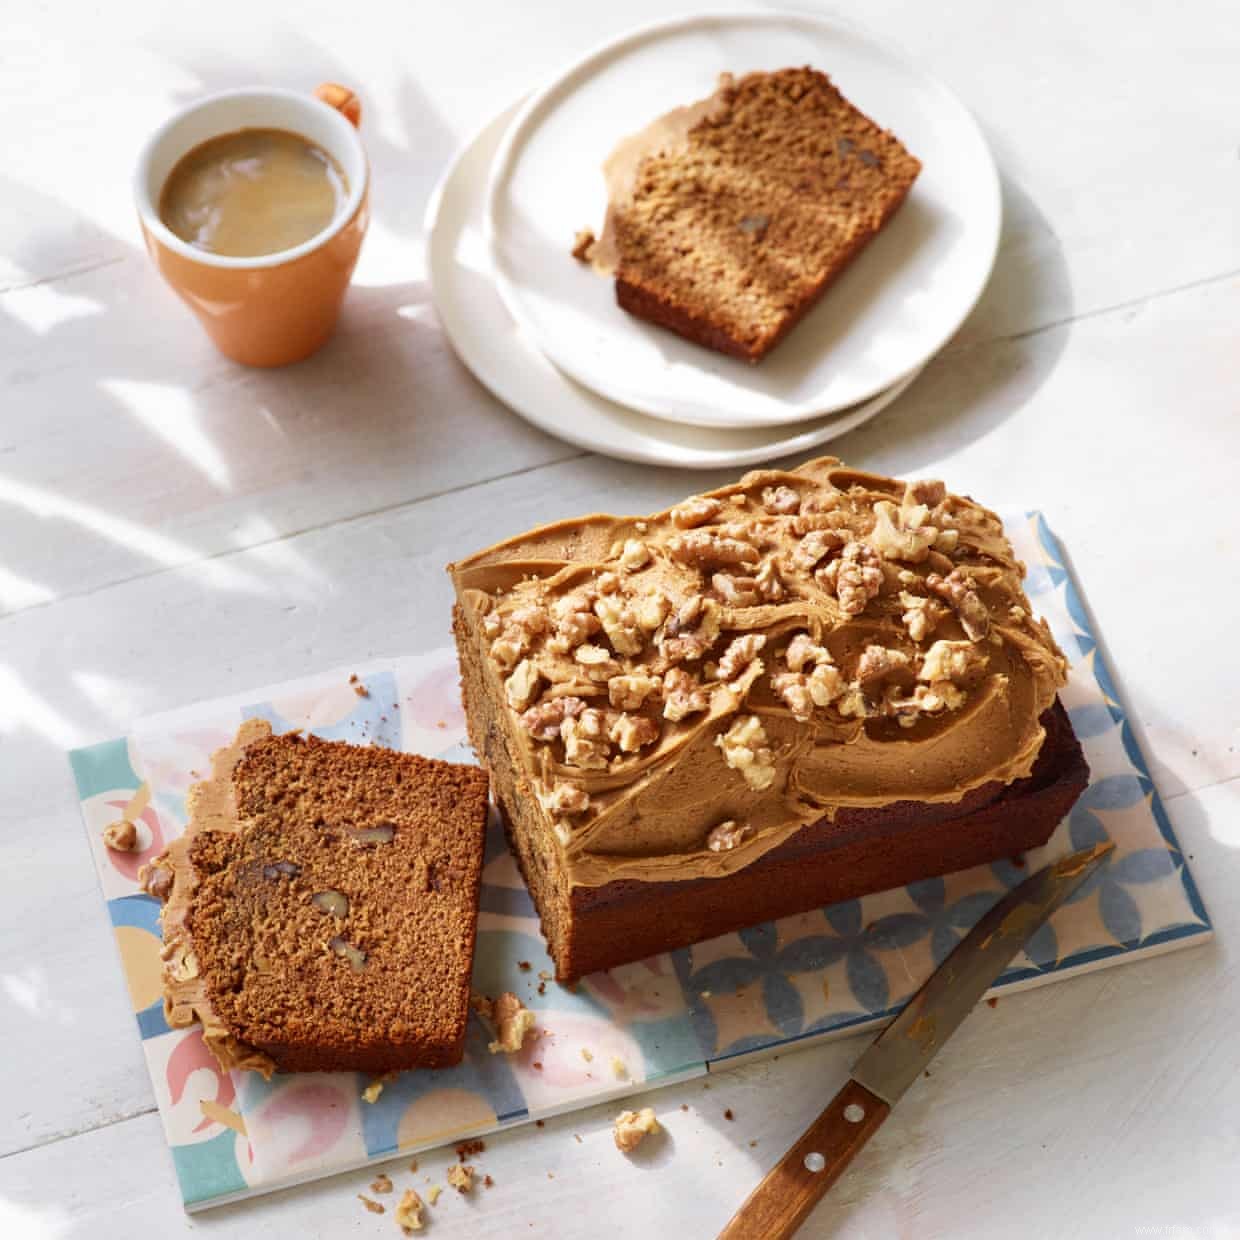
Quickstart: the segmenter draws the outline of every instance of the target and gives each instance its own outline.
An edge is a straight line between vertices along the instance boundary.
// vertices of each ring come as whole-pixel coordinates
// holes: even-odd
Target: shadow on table
[[[831,443],[827,449],[856,465],[901,476],[912,475],[991,433],[1028,403],[1054,369],[1068,341],[1074,309],[1072,285],[1061,244],[1035,202],[1011,177],[1002,177],[1004,219],[994,271],[978,303],[952,340],[902,396],[873,420]]]

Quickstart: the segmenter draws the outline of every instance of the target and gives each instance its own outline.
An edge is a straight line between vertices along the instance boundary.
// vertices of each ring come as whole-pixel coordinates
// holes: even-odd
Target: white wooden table
[[[121,733],[137,715],[346,662],[443,643],[450,597],[443,562],[539,521],[595,508],[640,511],[717,481],[601,460],[537,433],[500,406],[466,374],[438,329],[425,276],[421,219],[430,190],[457,143],[566,59],[666,6],[456,0],[450,5],[223,2],[193,11],[148,0],[5,7],[0,15],[0,1024],[0,1237],[393,1235],[393,1221],[361,1212],[362,1173],[188,1219],[183,1215],[77,812],[64,748]],[[981,304],[951,346],[896,405],[836,447],[852,463],[898,473],[935,474],[990,503],[1028,502],[1044,509],[1072,555],[1168,809],[1217,926],[1217,943],[1008,998],[973,1017],[806,1228],[806,1234],[857,1237],[1240,1236],[1240,898],[1240,666],[1236,657],[1240,591],[1240,27],[1233,0],[1135,6],[1122,0],[1034,5],[857,0],[846,6],[952,83],[983,120],[1004,174],[1006,221],[997,272]],[[316,359],[280,373],[247,372],[223,361],[156,277],[140,248],[127,181],[140,138],[176,105],[205,92],[258,81],[305,88],[340,79],[365,95],[375,217],[338,339]],[[611,1147],[608,1107],[491,1140],[481,1162],[497,1184],[473,1203],[447,1195],[434,1213],[434,1236],[710,1236],[837,1087],[858,1046],[845,1041],[655,1095],[672,1139],[654,1166],[632,1166]],[[421,1160],[441,1180],[449,1154]]]

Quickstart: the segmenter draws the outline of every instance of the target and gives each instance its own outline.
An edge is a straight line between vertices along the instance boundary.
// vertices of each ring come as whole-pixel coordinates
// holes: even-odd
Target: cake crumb
[[[490,1174],[485,1174],[483,1178],[483,1183],[485,1187],[490,1188],[494,1186],[494,1180]]]
[[[734,1116],[733,1112],[730,1108],[724,1110],[724,1118],[729,1121],[734,1121]]]
[[[484,1139],[471,1139],[458,1144],[455,1148],[458,1161],[464,1162],[465,1159],[485,1151],[486,1147]]]
[[[366,1210],[372,1213],[380,1214],[385,1213],[385,1207],[380,1203],[362,1194],[357,1194],[358,1198],[363,1204]]]
[[[622,1153],[629,1154],[636,1150],[646,1136],[662,1131],[652,1107],[645,1107],[640,1112],[624,1111],[613,1120],[613,1138],[616,1146]]]
[[[688,1112],[689,1108],[687,1104],[682,1103],[679,1108],[684,1112]]]
[[[102,837],[105,844],[111,850],[123,852],[138,851],[139,843],[136,825],[128,819],[121,819],[111,823],[103,830]]]
[[[992,1009],[997,1007],[998,1001],[998,997],[989,997],[986,1001],[987,1003]]]
[[[429,1202],[433,1207],[436,1204],[442,1192],[442,1187],[436,1184],[430,1187],[427,1194]]]
[[[397,1223],[406,1234],[410,1234],[415,1231],[424,1230],[423,1201],[414,1189],[407,1189],[396,1209],[394,1217]]]
[[[541,1061],[534,1061],[530,1066],[535,1070],[541,1071],[543,1069],[543,1065]]]
[[[393,1183],[389,1176],[381,1172],[370,1184],[371,1191],[380,1194],[386,1194],[393,1191]]]
[[[415,1158],[411,1160],[409,1167],[409,1173],[416,1173],[418,1169],[418,1160]]]
[[[463,1195],[469,1194],[473,1188],[473,1182],[474,1168],[468,1164],[456,1163],[449,1167],[447,1177],[449,1184]]]
[[[384,1082],[380,1079],[376,1079],[371,1081],[362,1091],[361,1097],[369,1104],[374,1104],[378,1099],[384,1088]]]
[[[532,968],[531,962],[527,961],[518,961],[518,968],[523,972],[529,972]]]
[[[618,1057],[613,1057],[611,1061],[611,1067],[613,1075],[618,1079],[625,1079],[629,1076],[626,1062]]]
[[[541,981],[545,982],[553,980],[555,974],[544,970],[539,970],[537,976]]]
[[[540,995],[545,995],[546,991],[546,981],[539,981],[537,988],[537,993]]]
[[[758,1139],[750,1139],[747,1145],[751,1148],[756,1147],[758,1143]]]
[[[580,1134],[574,1133],[573,1135],[576,1142],[581,1144],[583,1140]]]
[[[369,698],[370,694],[368,689],[364,684],[358,683],[353,686],[353,690],[358,697],[363,698]]]
[[[487,1045],[491,1054],[501,1053],[514,1054],[522,1049],[527,1034],[533,1029],[536,1017],[533,1012],[525,1007],[513,992],[504,992],[493,1004],[490,1018],[495,1028],[497,1037]]]
[[[592,1062],[594,1057],[592,1052],[587,1047],[581,1047],[580,1054],[584,1061],[588,1062]]]
[[[541,1119],[535,1120],[535,1126],[540,1129],[545,1127],[545,1122]]]
[[[592,229],[587,228],[576,231],[574,242],[571,252],[573,258],[580,262],[588,263],[591,250],[596,241],[596,236]]]

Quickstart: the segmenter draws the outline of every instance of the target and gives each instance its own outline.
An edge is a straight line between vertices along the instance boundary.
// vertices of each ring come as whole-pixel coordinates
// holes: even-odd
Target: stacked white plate
[[[542,429],[586,448],[626,459],[693,469],[749,465],[824,443],[872,417],[904,391],[965,318],[986,283],[997,250],[1001,213],[997,171],[975,120],[943,85],[877,40],[842,22],[798,14],[758,13],[696,16],[647,27],[592,52],[535,95],[496,118],[458,154],[431,201],[427,224],[430,275],[440,321],[466,365],[498,398]],[[578,229],[601,226],[607,200],[600,166],[617,142],[665,111],[711,94],[721,72],[742,73],[808,64],[827,72],[849,100],[895,134],[924,164],[905,205],[780,345],[756,367],[715,353],[626,314],[615,303],[612,284],[569,256]]]

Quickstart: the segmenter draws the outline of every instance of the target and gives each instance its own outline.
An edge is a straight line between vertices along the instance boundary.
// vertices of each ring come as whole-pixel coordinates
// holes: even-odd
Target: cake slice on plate
[[[761,922],[1021,853],[1046,841],[1087,783],[1088,769],[1056,691],[1065,683],[1066,661],[1022,589],[1023,572],[995,514],[933,481],[904,483],[823,458],[791,471],[757,471],[737,483],[644,518],[595,515],[541,527],[450,566],[457,593],[455,620],[470,738],[491,774],[510,840],[534,899],[562,981]]]
[[[779,342],[902,204],[920,171],[920,163],[891,132],[883,130],[849,102],[823,73],[807,67],[749,74],[735,81],[725,75],[714,97],[672,112],[622,144],[608,161],[609,205],[603,236],[591,247],[580,235],[573,253],[614,276],[619,306],[704,346],[755,363]]]
[[[273,735],[267,722],[251,719],[213,760],[210,778],[190,789],[188,829],[144,872],[145,887],[163,900],[165,1014],[173,1028],[201,1021],[205,1040],[223,1066],[272,1071],[355,1070],[373,1073],[457,1064],[463,1053],[487,812],[487,776],[479,768],[296,734]]]

